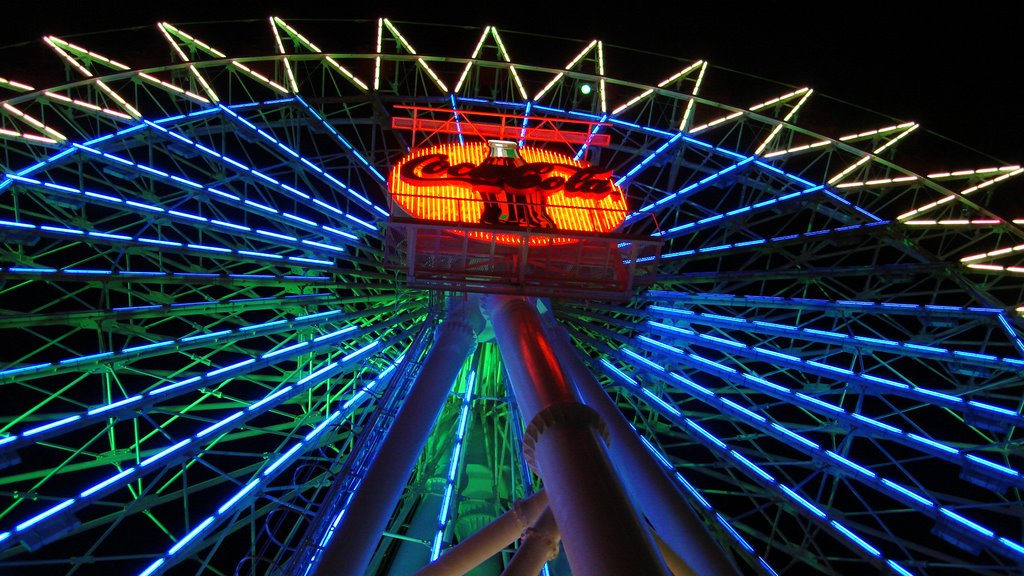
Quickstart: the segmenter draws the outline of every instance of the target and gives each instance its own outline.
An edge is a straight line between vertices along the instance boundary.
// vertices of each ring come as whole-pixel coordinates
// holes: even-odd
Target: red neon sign
[[[492,141],[488,143],[450,144],[434,146],[413,151],[395,165],[390,174],[391,195],[397,205],[414,218],[458,224],[483,224],[494,228],[554,230],[603,233],[612,231],[622,223],[626,214],[626,202],[622,191],[612,180],[610,171],[594,167],[561,153],[530,146],[519,148],[514,141]],[[469,232],[470,237],[489,240],[495,238],[500,243],[518,243],[515,235],[493,234],[474,230]],[[550,239],[538,239],[538,243],[551,243]]]

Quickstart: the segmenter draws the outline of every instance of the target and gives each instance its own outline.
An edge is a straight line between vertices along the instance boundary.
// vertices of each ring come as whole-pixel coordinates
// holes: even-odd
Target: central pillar
[[[642,524],[608,458],[603,436],[603,425],[597,413],[583,405],[563,370],[542,326],[538,312],[531,302],[522,297],[490,296],[485,302],[516,401],[527,425],[524,452],[530,465],[542,479],[573,575],[588,576],[634,574],[667,576],[667,571],[646,529]]]
[[[653,527],[657,537],[664,539],[665,545],[685,562],[686,568],[681,571],[673,567],[673,574],[688,574],[700,576],[721,576],[736,575],[737,571],[730,563],[726,555],[713,539],[679,490],[676,482],[665,474],[653,455],[645,448],[640,438],[582,361],[566,330],[556,322],[552,316],[547,323],[548,336],[567,374],[585,403],[595,409],[607,425],[610,438],[609,455],[631,493],[633,500]]]
[[[343,520],[327,545],[315,574],[319,576],[363,576],[417,460],[463,362],[476,346],[476,335],[482,330],[483,322],[476,298],[451,298],[445,318],[437,330],[435,342],[424,361],[416,380],[381,445],[377,457],[373,460],[347,508]]]

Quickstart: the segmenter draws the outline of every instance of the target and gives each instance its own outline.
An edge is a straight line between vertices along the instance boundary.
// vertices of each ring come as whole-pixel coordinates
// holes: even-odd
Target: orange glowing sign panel
[[[416,219],[464,224],[482,224],[495,228],[574,231],[579,232],[610,232],[622,223],[626,215],[626,203],[622,190],[613,182],[610,171],[588,165],[564,154],[530,146],[519,148],[515,141],[492,140],[486,143],[445,144],[415,150],[400,160],[391,170],[390,189],[394,203]],[[516,235],[495,234],[473,230],[467,232],[470,237],[507,243],[519,243]],[[531,243],[552,243],[551,238],[531,238]]]

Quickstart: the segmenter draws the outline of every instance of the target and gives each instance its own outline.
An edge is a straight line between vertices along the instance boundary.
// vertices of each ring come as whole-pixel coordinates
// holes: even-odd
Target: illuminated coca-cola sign
[[[482,224],[503,228],[520,228],[591,232],[609,232],[621,224],[627,212],[622,190],[613,182],[611,170],[592,166],[562,153],[535,147],[520,147],[513,141],[493,140],[487,143],[440,145],[413,151],[393,166],[390,179],[391,194],[396,204],[416,219],[464,224]]]

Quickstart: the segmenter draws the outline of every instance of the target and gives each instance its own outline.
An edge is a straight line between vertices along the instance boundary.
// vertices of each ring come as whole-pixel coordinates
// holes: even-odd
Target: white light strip
[[[12,80],[6,78],[0,77],[0,87],[3,87],[22,92],[31,91],[35,90],[32,86],[19,82]]]
[[[827,181],[827,184],[835,184],[840,181],[846,176],[879,154],[895,144],[918,128],[919,124],[911,123],[909,124],[899,125],[905,127],[904,131],[875,149],[869,154],[864,154],[861,158],[838,173]]]
[[[462,86],[468,76],[468,74],[474,63],[473,60],[477,59],[482,49],[485,40],[492,26],[486,26],[472,54],[455,86],[454,91],[456,93],[460,92]]]
[[[784,117],[781,122],[777,123],[770,133],[755,151],[755,154],[761,154],[777,136],[781,131],[785,123],[788,123],[796,113],[807,101],[814,91],[809,89],[803,89],[807,91],[800,100]]]
[[[597,44],[597,40],[592,40],[565,68],[562,72],[557,73],[555,77],[543,88],[537,94],[533,99],[534,101],[538,101],[560,80],[564,77],[566,71],[570,70]]]
[[[663,88],[669,84],[690,73],[703,63],[703,61],[697,61],[657,84],[657,88]],[[612,111],[612,115],[617,115],[626,109],[654,93],[654,89],[648,89],[629,100]]]
[[[392,23],[387,18],[383,18],[383,23],[404,48],[413,55],[417,55],[417,52]],[[418,57],[416,61],[426,72],[440,89],[445,93],[449,92],[448,88],[440,79],[434,71],[422,57]]]
[[[67,137],[57,131],[46,126],[40,121],[16,108],[7,102],[3,102],[3,108],[54,139],[63,142],[67,140]]]
[[[960,192],[960,196],[966,196],[981,189],[983,189],[1014,176],[1024,173],[1024,169],[1019,168],[1015,170],[979,184],[968,188]],[[905,213],[897,217],[897,220],[904,220],[921,213],[932,209],[940,205],[954,200],[957,196],[949,195],[935,201]]]
[[[499,52],[505,62],[510,64],[509,69],[522,99],[527,101],[528,97],[525,88],[518,74],[515,66],[511,64],[511,59],[497,30],[494,26],[491,26],[492,37],[494,38],[499,50]]]
[[[297,83],[293,73],[289,59],[285,55],[283,62],[290,85],[293,93],[298,93],[299,91]],[[283,55],[286,54],[277,26],[275,24],[274,18],[270,18],[269,20],[277,49],[279,53]]]
[[[321,49],[315,44],[281,19],[281,18],[274,16],[271,21],[281,28],[295,40],[311,51],[318,54],[323,54]],[[331,56],[324,55],[325,60],[336,70],[349,80],[355,84],[364,92],[368,90],[368,86]]]

